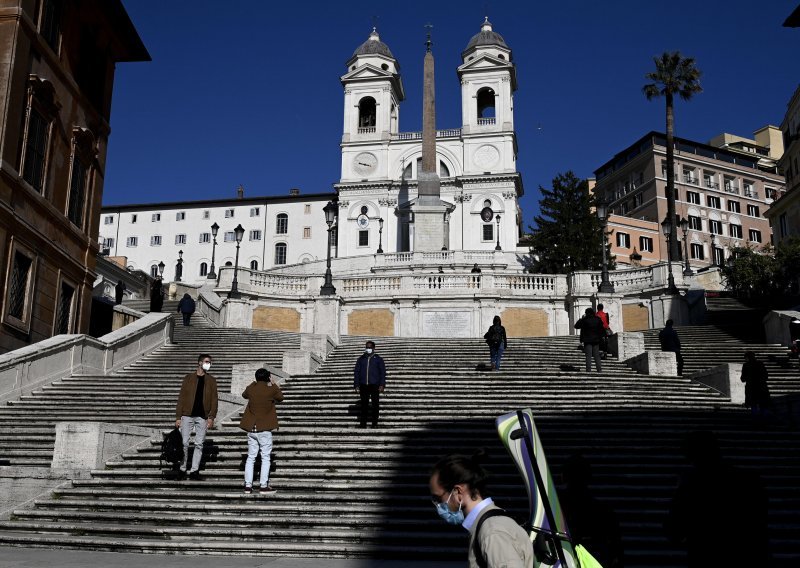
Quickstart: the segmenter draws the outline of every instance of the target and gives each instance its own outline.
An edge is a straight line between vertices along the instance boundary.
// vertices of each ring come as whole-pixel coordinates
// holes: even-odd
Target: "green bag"
[[[576,545],[575,550],[581,568],[602,568],[601,564],[589,553],[583,545]]]

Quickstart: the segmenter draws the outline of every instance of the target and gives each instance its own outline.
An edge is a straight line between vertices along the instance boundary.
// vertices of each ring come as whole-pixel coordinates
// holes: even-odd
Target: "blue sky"
[[[147,63],[125,63],[117,66],[103,205],[232,197],[241,183],[247,196],[287,194],[293,186],[305,193],[330,192],[340,173],[343,95],[339,79],[353,50],[367,38],[375,16],[379,33],[399,61],[407,98],[401,105],[400,130],[421,131],[422,68],[426,22],[432,23],[436,64],[437,128],[460,127],[460,88],[456,74],[461,52],[480,27],[485,12],[511,49],[519,78],[514,107],[519,148],[518,165],[526,191],[522,203],[526,226],[538,210],[539,184],[548,187],[554,175],[570,169],[583,178],[647,131],[664,129],[664,100],[648,102],[640,92],[655,55],[670,49],[696,58],[704,91],[689,103],[677,102],[676,135],[704,142],[723,131],[748,136],[766,124],[779,125],[800,78],[800,30],[780,26],[799,1],[675,0],[670,2],[573,0],[489,2],[468,0],[344,1],[269,2],[260,0],[122,0],[154,61]]]

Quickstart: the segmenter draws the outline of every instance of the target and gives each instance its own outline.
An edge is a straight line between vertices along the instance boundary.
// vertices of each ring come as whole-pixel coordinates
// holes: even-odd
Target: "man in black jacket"
[[[372,403],[372,410],[371,415],[373,428],[377,426],[379,414],[379,398],[385,387],[386,371],[383,359],[375,353],[375,343],[367,340],[364,352],[357,361],[354,370],[354,390],[360,394],[361,405],[360,410],[360,424],[363,429],[367,426],[367,417],[370,398]]]
[[[601,372],[601,367],[600,344],[605,332],[604,326],[602,320],[597,316],[592,308],[586,308],[584,316],[576,323],[574,327],[580,330],[580,339],[583,344],[586,357],[586,371],[590,373],[592,357],[594,359],[597,372]]]
[[[661,350],[664,352],[671,352],[675,353],[677,366],[677,374],[682,376],[684,363],[681,353],[681,343],[677,333],[673,326],[674,323],[672,319],[668,319],[664,327],[659,334],[659,338],[661,345]]]

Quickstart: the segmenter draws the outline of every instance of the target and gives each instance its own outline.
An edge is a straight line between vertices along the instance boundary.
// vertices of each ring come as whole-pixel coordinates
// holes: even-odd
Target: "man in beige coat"
[[[240,427],[247,432],[248,448],[248,455],[245,467],[245,481],[244,492],[248,494],[253,491],[253,480],[255,459],[260,450],[261,456],[260,483],[255,489],[263,493],[273,493],[277,492],[268,484],[271,461],[270,457],[272,449],[272,431],[278,429],[278,423],[275,404],[283,400],[284,396],[278,384],[272,381],[268,369],[261,368],[256,371],[255,376],[256,380],[247,387],[241,396],[249,401],[240,421]]]
[[[212,428],[217,412],[218,402],[217,380],[207,372],[211,369],[212,359],[209,354],[201,354],[198,358],[197,370],[185,376],[183,380],[176,408],[176,428],[180,428],[183,440],[184,456],[180,470],[182,478],[187,472],[190,479],[201,481],[199,469],[207,429]],[[191,468],[187,469],[188,448],[192,429],[195,431],[194,450]]]

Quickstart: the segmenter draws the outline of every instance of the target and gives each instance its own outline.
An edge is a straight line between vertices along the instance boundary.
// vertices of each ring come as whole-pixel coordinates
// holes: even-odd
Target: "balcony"
[[[760,197],[759,196],[758,192],[755,190],[749,189],[751,190],[745,189],[744,194],[745,197],[756,198]]]
[[[478,118],[477,121],[479,126],[492,125],[496,124],[496,118],[494,117],[489,117],[485,118]]]
[[[684,175],[683,178],[684,183],[692,184],[694,185],[698,185],[698,179],[693,177],[693,176],[688,175]]]
[[[376,128],[375,126],[371,126],[369,127],[358,127],[357,132],[359,134],[369,134],[374,133],[376,132]]]
[[[393,136],[398,140],[415,140],[423,138],[421,130],[416,132],[401,132]],[[460,137],[461,133],[461,128],[452,129],[436,130],[436,138]]]
[[[733,184],[726,184],[724,187],[724,191],[728,193],[730,193],[738,195],[740,192],[739,187]]]
[[[719,183],[712,181],[709,179],[705,179],[704,182],[704,187],[715,190],[719,190]]]

